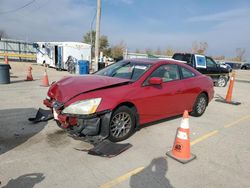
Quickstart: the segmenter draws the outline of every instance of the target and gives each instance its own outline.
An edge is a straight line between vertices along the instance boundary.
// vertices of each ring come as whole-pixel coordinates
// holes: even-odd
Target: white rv
[[[42,65],[46,65],[60,69],[67,69],[68,67],[66,62],[70,56],[73,57],[73,58],[76,62],[80,60],[86,60],[90,62],[91,62],[91,45],[85,43],[75,42],[38,42],[34,44],[34,46],[37,51],[37,63]]]

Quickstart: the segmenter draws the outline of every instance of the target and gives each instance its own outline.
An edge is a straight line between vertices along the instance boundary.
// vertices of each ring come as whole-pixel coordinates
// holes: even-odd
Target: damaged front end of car
[[[48,97],[42,102],[49,108],[50,108],[53,113],[54,119],[59,127],[66,130],[71,134],[75,136],[80,137],[87,139],[92,142],[96,142],[97,143],[103,140],[109,136],[109,125],[112,112],[111,110],[107,110],[96,112],[97,109],[101,102],[101,98],[88,99],[74,102],[70,104],[68,101],[64,103],[56,100],[50,92],[48,92]],[[70,105],[64,105],[68,103]]]

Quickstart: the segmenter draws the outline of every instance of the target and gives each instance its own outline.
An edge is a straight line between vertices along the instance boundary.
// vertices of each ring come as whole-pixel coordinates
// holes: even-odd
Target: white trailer
[[[71,56],[76,62],[80,60],[86,60],[90,62],[91,62],[91,45],[85,43],[75,42],[36,42],[34,46],[37,50],[37,63],[42,65],[46,65],[60,69],[67,69],[68,67],[66,63],[69,57]]]

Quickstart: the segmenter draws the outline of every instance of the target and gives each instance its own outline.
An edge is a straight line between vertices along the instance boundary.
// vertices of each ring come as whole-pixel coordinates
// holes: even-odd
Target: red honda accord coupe
[[[57,123],[61,128],[69,130],[77,135],[98,138],[99,140],[108,139],[115,142],[127,139],[140,125],[169,117],[181,114],[187,109],[194,116],[201,116],[204,112],[208,104],[212,99],[214,95],[213,82],[210,77],[203,75],[191,67],[174,60],[146,59],[128,59],[113,64],[91,75],[76,76],[66,77],[55,83],[49,88],[47,97],[43,103],[52,110]]]

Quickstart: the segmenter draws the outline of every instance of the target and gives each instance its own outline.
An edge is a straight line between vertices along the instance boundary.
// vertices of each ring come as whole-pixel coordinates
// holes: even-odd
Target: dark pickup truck
[[[176,60],[183,61],[197,70],[203,74],[210,76],[213,79],[215,86],[221,87],[225,87],[226,86],[229,79],[229,70],[225,68],[221,67],[210,57],[209,57],[202,55],[187,53],[175,53],[172,58]]]

